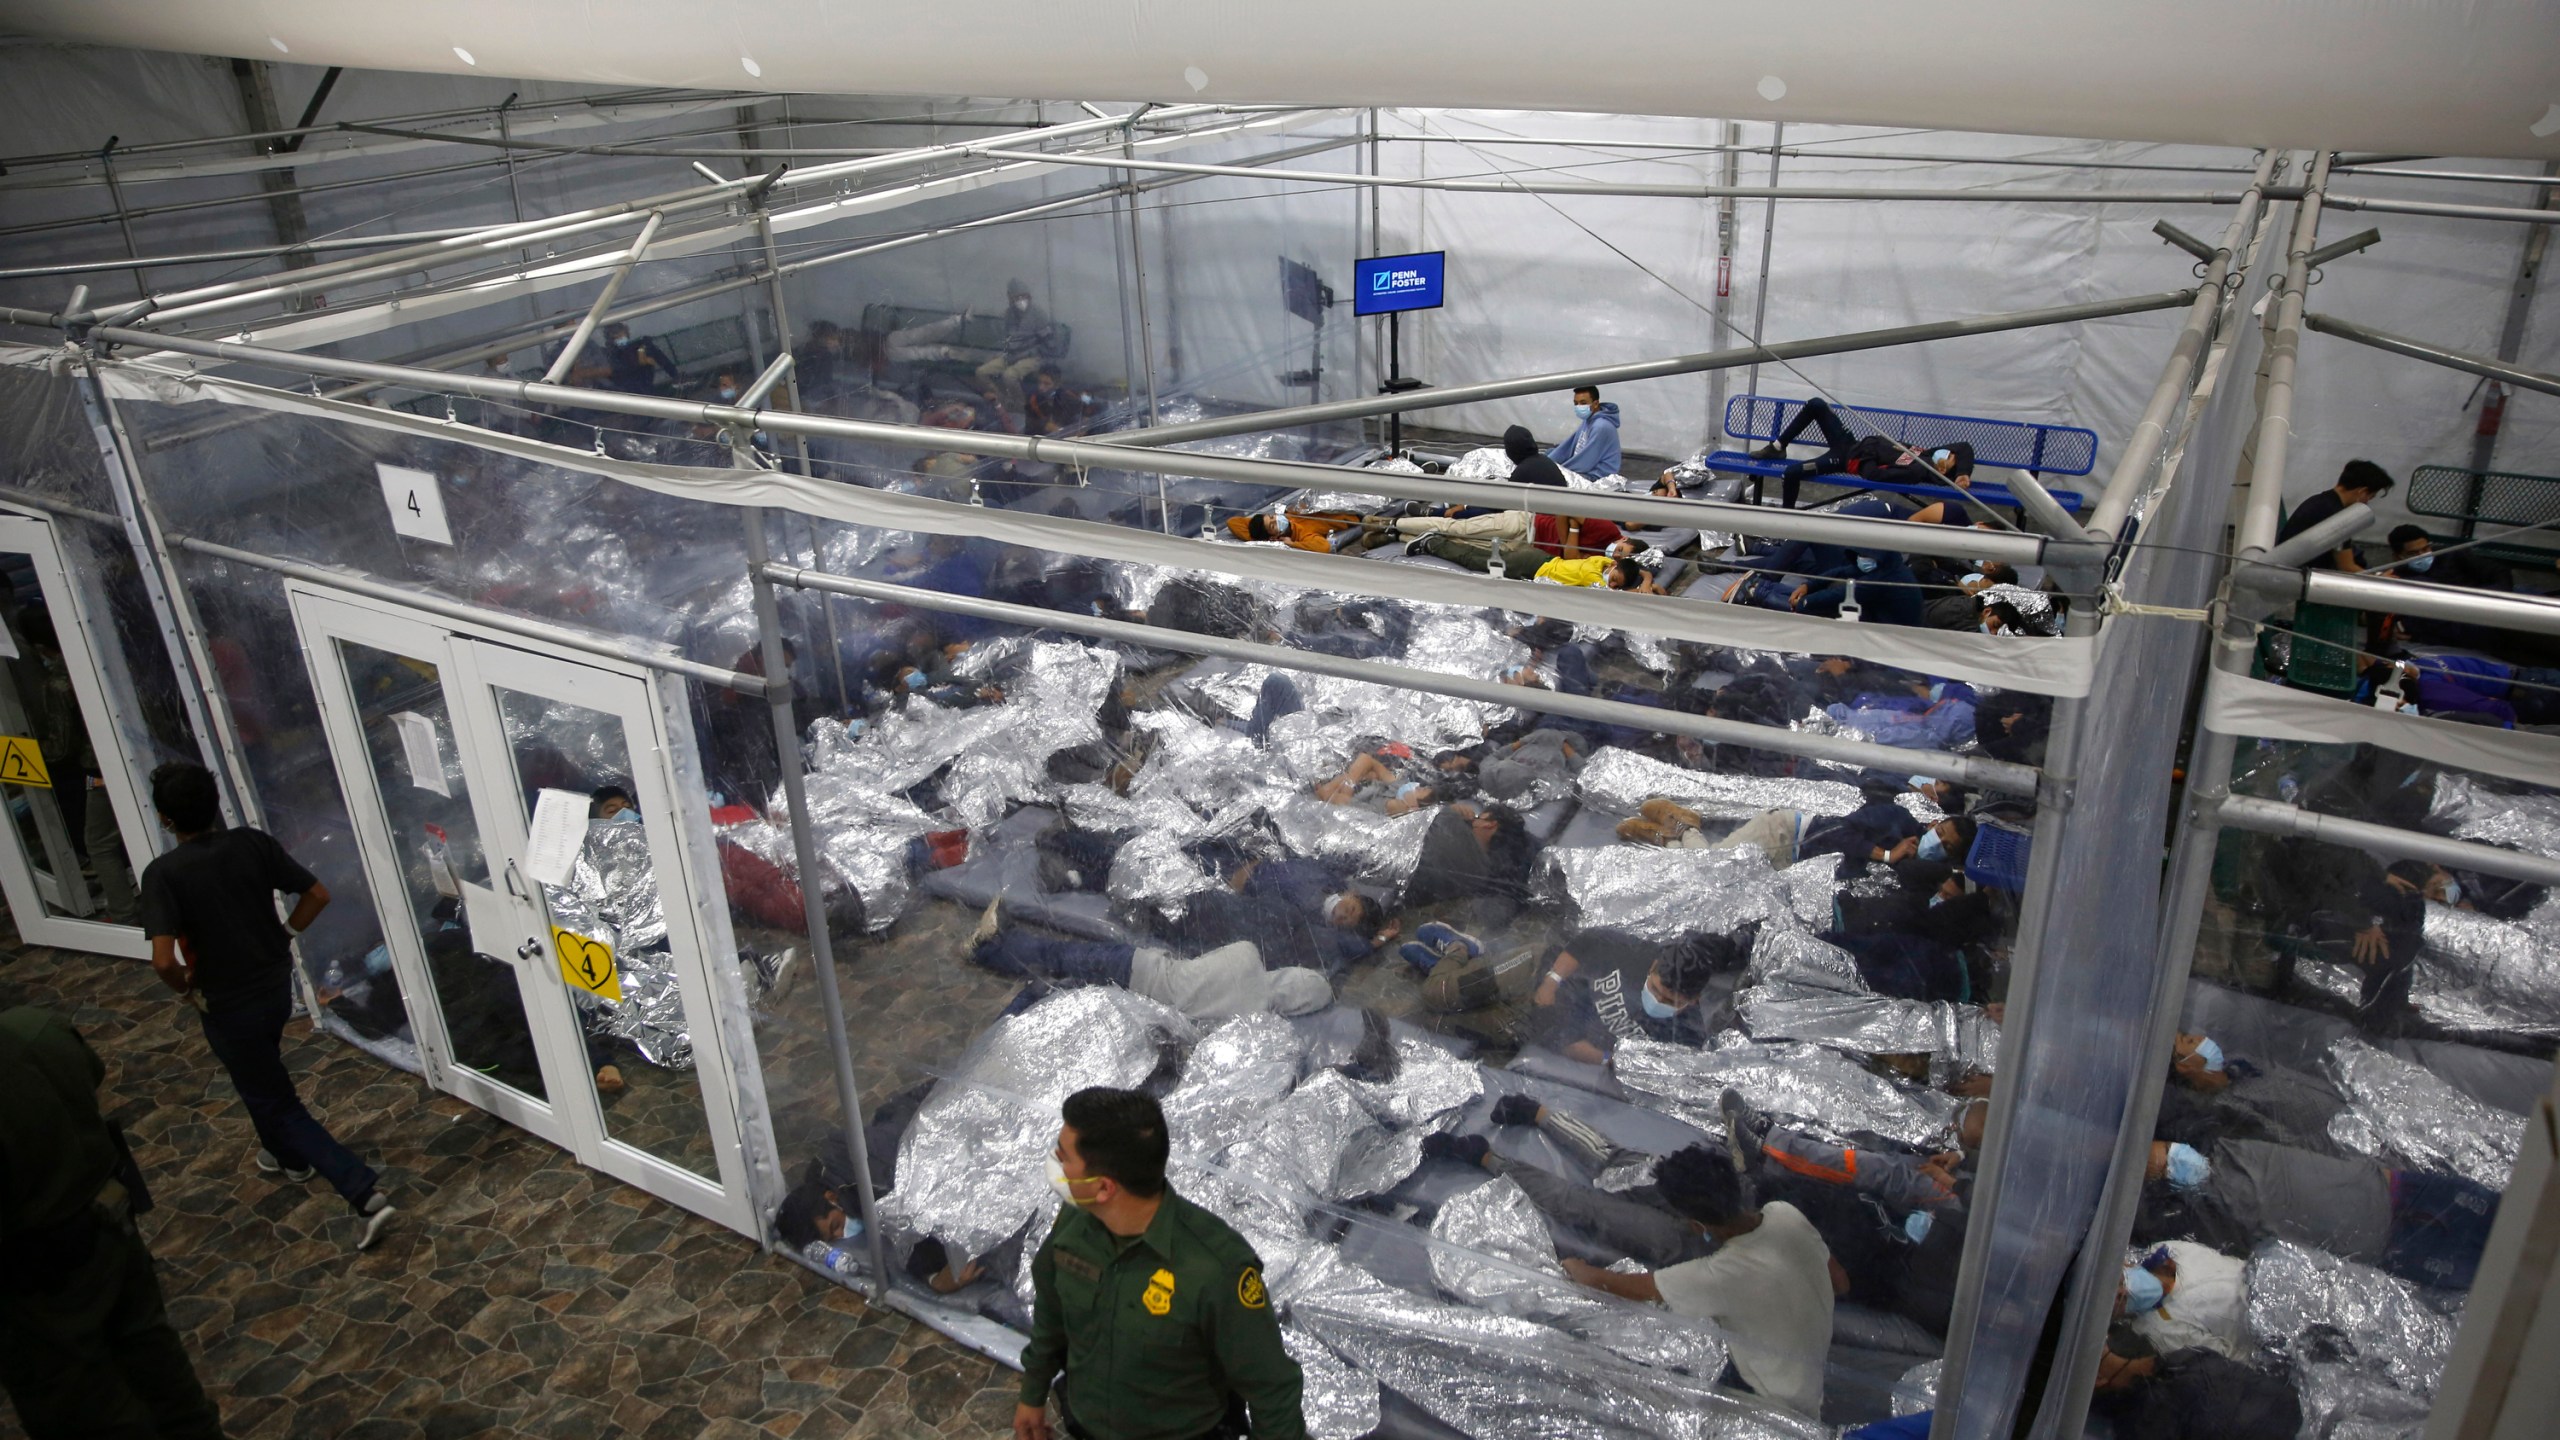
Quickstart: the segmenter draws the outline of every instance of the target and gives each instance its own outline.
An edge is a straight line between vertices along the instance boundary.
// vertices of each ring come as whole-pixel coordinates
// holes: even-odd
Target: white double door
[[[292,607],[398,980],[429,1083],[575,1152],[584,1163],[749,1235],[760,1235],[734,1082],[755,1084],[748,1035],[707,816],[683,798],[674,761],[690,747],[681,682],[654,672],[314,585],[290,583]],[[578,862],[564,884],[540,884],[529,847],[542,791],[588,793],[610,785],[630,793],[639,831],[580,832]],[[563,944],[579,952],[593,981],[593,945],[609,947],[622,999],[606,1000],[564,978]]]
[[[150,953],[135,915],[138,875],[157,852],[161,835],[142,795],[142,775],[127,734],[141,729],[114,635],[98,628],[111,624],[95,586],[75,583],[51,522],[21,515],[0,515],[0,720],[0,884],[21,937],[28,942],[138,959]],[[58,660],[36,645],[36,615],[43,614],[59,652]]]

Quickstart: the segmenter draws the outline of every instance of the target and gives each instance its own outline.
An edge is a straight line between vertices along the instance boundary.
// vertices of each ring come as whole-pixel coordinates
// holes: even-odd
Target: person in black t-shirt
[[[2394,479],[2373,461],[2358,459],[2347,461],[2333,488],[2312,496],[2293,509],[2276,536],[2279,544],[2341,513],[2350,505],[2371,502],[2395,487]],[[2333,551],[2309,562],[2307,568],[2360,572],[2364,568],[2351,544],[2342,543]]]
[[[165,984],[195,1005],[210,1048],[228,1072],[259,1138],[258,1169],[299,1182],[321,1172],[361,1221],[355,1248],[368,1249],[379,1239],[395,1211],[377,1187],[377,1173],[338,1142],[301,1102],[280,1055],[282,1030],[292,1011],[290,941],[304,932],[330,900],[326,887],[267,834],[252,827],[226,828],[220,823],[217,791],[209,771],[188,761],[160,766],[152,775],[153,804],[179,844],[146,867],[141,884],[142,923],[152,945],[152,965]],[[277,892],[298,897],[290,916],[279,922],[272,899]]]
[[[1619,930],[1591,929],[1578,932],[1555,954],[1532,995],[1531,1038],[1574,1059],[1600,1064],[1621,1039],[1641,1038],[1699,1047],[1709,1034],[1700,1006],[1715,973],[1739,968],[1741,957],[1732,939],[1715,934],[1693,934],[1666,946]]]

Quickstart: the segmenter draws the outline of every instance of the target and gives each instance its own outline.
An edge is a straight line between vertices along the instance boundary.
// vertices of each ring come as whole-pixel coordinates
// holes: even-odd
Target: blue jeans
[[[1267,677],[1260,688],[1255,705],[1242,733],[1257,742],[1264,739],[1271,724],[1284,716],[1302,711],[1306,708],[1301,693],[1295,683],[1282,674],[1274,673]]]
[[[2478,1183],[2458,1177],[2395,1169],[2389,1176],[2391,1215],[2389,1242],[2381,1268],[2419,1284],[2456,1288],[2471,1287],[2499,1206],[2499,1195]]]
[[[977,947],[970,958],[986,968],[1032,982],[1074,985],[1104,984],[1128,987],[1134,948],[1131,944],[1057,938],[1018,928],[1008,928]]]
[[[289,987],[281,984],[266,996],[199,1013],[209,1047],[230,1076],[263,1148],[288,1169],[315,1169],[352,1206],[360,1205],[376,1188],[377,1173],[338,1142],[301,1102],[280,1054],[282,1030],[292,1011]]]

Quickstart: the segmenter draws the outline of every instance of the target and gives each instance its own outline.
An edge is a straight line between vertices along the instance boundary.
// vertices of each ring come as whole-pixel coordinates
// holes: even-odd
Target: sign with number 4
[[[378,463],[377,468],[394,530],[399,535],[449,547],[452,542],[441,497],[440,480],[432,473],[415,469]]]

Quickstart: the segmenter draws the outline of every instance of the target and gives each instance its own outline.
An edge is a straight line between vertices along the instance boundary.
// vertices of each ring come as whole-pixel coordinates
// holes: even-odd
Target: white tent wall
[[[1660,198],[1390,191],[1382,202],[1386,250],[1449,250],[1450,305],[1404,320],[1405,373],[1447,383],[1746,344],[1753,306],[1764,202],[1738,202],[1727,332],[1708,318],[1717,276],[1712,204]],[[2191,260],[2149,233],[2163,217],[2210,242],[2228,221],[2228,208],[2196,205],[1803,201],[1777,204],[1765,336],[1778,341],[2190,285]],[[1761,368],[1762,392],[1796,397],[1818,389],[1853,403],[2084,425],[2100,434],[2101,475],[2140,413],[2181,317],[2166,312],[1926,346],[1864,352]],[[2379,227],[2384,244],[2329,266],[2312,308],[2456,349],[2493,353],[2526,228],[2515,224],[2330,210],[2323,241]],[[2288,495],[2297,499],[2325,486],[2347,458],[2368,456],[2403,478],[2418,464],[2466,462],[2478,409],[2462,409],[2474,377],[2322,335],[2305,343]],[[2231,173],[1872,162],[1785,156],[1780,187],[1821,185],[2093,191],[2237,190],[2252,157],[2235,150],[1789,126],[1784,146],[2226,167]],[[1720,157],[1431,143],[1388,146],[1388,173],[1445,177],[1486,173],[1491,163],[1557,166],[1556,180],[1719,184]],[[1510,112],[1390,112],[1389,134],[1561,136],[1714,145],[1719,122]],[[1700,374],[1612,387],[1627,450],[1677,457],[1716,443],[1706,412],[1709,378]],[[2560,471],[2560,406],[2537,394],[2511,399],[2498,461],[2504,469]],[[1551,445],[1571,426],[1566,396],[1533,396],[1433,412],[1434,422],[1492,433],[1518,422]],[[2488,205],[2530,203],[2525,188],[2341,176],[2341,193]],[[2560,306],[2536,308],[2522,363],[2550,371],[2560,350]],[[1766,185],[1771,127],[1745,123],[1739,184]],[[2516,162],[2435,161],[2431,168],[2529,172]],[[2409,518],[2396,497],[2377,508],[2384,526]]]

